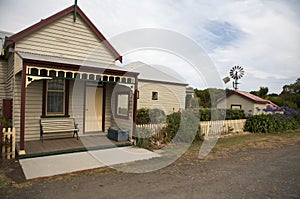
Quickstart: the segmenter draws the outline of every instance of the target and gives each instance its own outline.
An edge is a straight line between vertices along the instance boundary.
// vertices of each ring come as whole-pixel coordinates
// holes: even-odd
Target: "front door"
[[[103,130],[102,127],[102,123],[103,103],[103,88],[101,87],[91,86],[87,86],[86,88],[85,117],[85,132],[99,132]]]

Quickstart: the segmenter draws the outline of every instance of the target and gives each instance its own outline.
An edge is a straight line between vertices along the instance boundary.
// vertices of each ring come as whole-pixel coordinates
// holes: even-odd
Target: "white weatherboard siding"
[[[8,59],[7,63],[8,62],[7,74],[6,79],[6,97],[12,99],[13,99],[14,80],[14,57],[11,55],[9,55]]]
[[[40,135],[40,126],[39,121],[42,114],[42,100],[43,82],[41,81],[34,81],[26,87],[26,100],[25,107],[26,105],[25,114],[25,141],[34,140],[39,139]],[[15,77],[14,101],[14,105],[13,118],[14,123],[13,125],[16,129],[16,138],[18,142],[20,138],[20,118],[21,96],[21,75],[19,72]]]
[[[6,94],[5,90],[6,86],[6,82],[7,66],[7,62],[4,60],[0,60],[0,114],[2,114],[2,100],[6,98]]]
[[[14,55],[14,74],[16,74],[22,70],[23,66],[23,60],[16,52]]]
[[[71,80],[73,81],[70,81],[69,102],[69,115],[75,119],[75,121],[78,125],[79,131],[79,135],[83,133],[84,127],[83,129],[84,115],[84,97],[85,99],[84,92],[84,85],[85,87],[84,81],[79,80],[77,81]]]
[[[139,82],[139,90],[138,109],[143,107],[150,108],[158,108],[165,111],[166,114],[169,114],[173,112],[184,109],[185,105],[185,99],[186,89],[185,85],[171,84],[166,83],[150,82],[143,82],[141,79]],[[158,100],[152,100],[152,92],[158,92]]]
[[[111,53],[99,39],[95,34],[85,23],[78,15],[77,19],[75,24],[73,21],[73,14],[70,14],[48,25],[24,38],[16,43],[15,48],[16,51],[26,52],[51,56],[67,58],[85,61],[86,60],[95,62],[113,64],[115,59]]]

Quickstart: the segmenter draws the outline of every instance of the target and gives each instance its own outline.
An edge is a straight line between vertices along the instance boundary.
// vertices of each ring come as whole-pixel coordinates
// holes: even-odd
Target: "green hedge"
[[[156,108],[154,109],[142,108],[137,110],[137,124],[153,124],[164,123],[166,119],[166,115],[164,111]]]
[[[298,112],[287,107],[284,108],[284,113],[282,114],[276,113],[278,114],[267,114],[257,115],[247,118],[244,129],[246,131],[256,133],[261,133],[280,132],[290,130],[300,129],[300,115]]]
[[[11,127],[10,121],[5,118],[1,115],[0,116],[0,122],[2,127],[5,128]]]
[[[244,110],[236,109],[225,109],[207,108],[201,108],[199,109],[200,117],[200,121],[204,121],[219,120],[230,120],[241,119],[245,119],[246,117]]]

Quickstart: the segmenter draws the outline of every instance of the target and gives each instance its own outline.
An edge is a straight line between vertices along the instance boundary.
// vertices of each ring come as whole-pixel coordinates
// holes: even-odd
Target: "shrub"
[[[192,142],[195,138],[200,139],[201,137],[200,133],[199,116],[198,114],[191,110],[185,110],[181,112],[176,112],[171,114],[167,116],[167,121],[166,119],[167,126],[162,129],[159,133],[164,143],[168,143],[169,142],[176,137],[175,141],[188,142]]]
[[[150,123],[154,124],[158,124],[163,123],[166,121],[166,115],[164,111],[156,108],[154,109],[149,109]]]
[[[185,110],[181,112],[175,112],[167,116],[166,123],[167,125],[160,130],[159,132],[152,136],[150,129],[144,128],[138,128],[137,131],[138,136],[137,137],[137,146],[145,148],[155,148],[160,147],[160,145],[168,144],[174,139],[175,142],[191,142],[195,139],[199,140],[203,138],[201,134],[199,122],[199,114],[191,110]]]
[[[0,125],[2,128],[6,128],[11,127],[10,121],[5,118],[4,117],[0,115]],[[1,141],[3,142],[0,142],[0,147],[5,146],[9,146],[10,144],[10,140],[5,139],[7,140],[5,142]],[[2,134],[2,129],[0,129],[1,131],[2,141],[3,139],[4,134]],[[0,155],[1,157],[1,153]]]
[[[149,149],[151,148],[151,131],[148,129],[143,127],[141,128],[137,128],[137,138],[136,145],[139,147]]]
[[[10,122],[8,121],[10,120],[8,120],[2,116],[0,114],[0,126],[4,127],[2,128],[7,128],[11,126]]]
[[[241,119],[245,119],[246,117],[244,110],[240,109],[226,109],[226,120],[230,120]]]
[[[247,131],[255,133],[264,133],[277,132],[289,130],[300,129],[300,114],[296,111],[287,107],[281,107],[284,111],[283,115],[278,113],[265,115],[264,114],[260,115],[257,115],[247,118],[245,125],[244,130]]]
[[[144,108],[140,108],[142,109],[138,109],[137,112],[137,124],[148,124],[150,123],[149,110],[150,109]]]
[[[206,108],[203,108],[199,109],[200,116],[200,120],[203,121],[210,121],[211,119],[211,113],[210,109]]]
[[[203,108],[199,109],[200,116],[200,120],[202,121],[221,120],[227,120],[242,119],[246,118],[244,111],[245,110],[235,109],[222,109],[210,108],[212,109],[206,108]]]
[[[137,124],[148,124],[152,123],[153,124],[164,123],[166,119],[166,116],[164,111],[156,108],[155,109],[141,108],[142,109],[138,109],[137,114]]]

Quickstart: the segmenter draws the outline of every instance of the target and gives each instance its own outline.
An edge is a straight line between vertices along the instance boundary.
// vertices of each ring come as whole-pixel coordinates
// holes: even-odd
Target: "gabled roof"
[[[63,17],[73,12],[75,7],[73,5],[69,7],[45,19],[43,19],[39,22],[15,34],[7,38],[4,45],[4,49],[8,47],[14,43],[35,32],[46,26]],[[97,36],[104,44],[110,51],[114,56],[117,61],[118,59],[121,63],[122,62],[122,58],[119,54],[106,39],[103,35],[89,19],[77,5],[77,15],[79,15],[82,19]]]
[[[185,81],[178,79],[171,75],[163,72],[159,70],[152,66],[151,66],[139,61],[135,62],[133,62],[123,67],[125,70],[139,73],[138,80],[139,78],[139,81],[158,82],[163,83],[176,84],[186,86],[188,85]]]
[[[230,97],[230,96],[235,94],[240,96],[246,99],[259,104],[265,104],[269,103],[269,101],[261,98],[250,93],[243,91],[235,90],[230,93],[225,96],[227,97],[223,97],[221,98],[216,102],[220,102],[222,101],[226,98]]]

